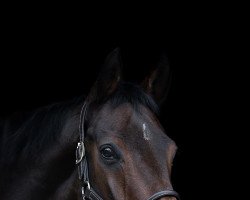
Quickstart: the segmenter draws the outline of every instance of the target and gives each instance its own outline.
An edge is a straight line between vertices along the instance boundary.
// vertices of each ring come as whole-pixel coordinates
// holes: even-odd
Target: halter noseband
[[[82,107],[80,115],[80,122],[79,127],[80,139],[77,145],[76,152],[76,164],[78,167],[78,175],[82,185],[81,187],[81,191],[83,200],[103,200],[94,190],[91,186],[89,180],[88,165],[85,152],[84,137],[85,139],[84,124],[85,118],[87,110],[87,104],[86,101]],[[155,200],[159,199],[163,197],[174,197],[178,200],[180,200],[178,193],[173,190],[165,190],[156,193],[149,198],[148,200]]]

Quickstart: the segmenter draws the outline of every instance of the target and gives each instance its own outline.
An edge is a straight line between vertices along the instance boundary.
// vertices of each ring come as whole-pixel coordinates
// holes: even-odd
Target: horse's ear
[[[169,91],[172,79],[172,72],[170,68],[168,58],[164,55],[162,55],[158,64],[158,65],[151,73],[148,77],[146,77],[142,84],[143,87],[146,92],[147,93],[155,99],[156,103],[160,106],[164,101],[167,98]]]
[[[121,72],[122,64],[120,50],[121,49],[117,48],[111,52],[107,57],[103,66],[96,81],[94,85],[91,89],[89,96],[89,101],[92,101],[99,102],[104,100],[115,91],[120,80],[121,76]]]

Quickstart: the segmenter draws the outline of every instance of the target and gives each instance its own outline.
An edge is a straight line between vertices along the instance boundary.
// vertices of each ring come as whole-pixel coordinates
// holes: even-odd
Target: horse
[[[168,199],[175,200],[179,199],[178,193],[174,191],[171,182],[171,172],[173,160],[178,147],[167,134],[160,122],[159,117],[160,106],[166,97],[169,89],[169,83],[172,76],[167,60],[163,59],[152,73],[144,79],[140,85],[123,80],[122,75],[122,62],[120,50],[115,48],[107,57],[98,77],[86,98],[82,96],[71,100],[42,107],[27,113],[19,113],[1,121],[0,126],[0,199],[5,200],[55,199],[66,200],[88,199],[97,200],[145,200]]]

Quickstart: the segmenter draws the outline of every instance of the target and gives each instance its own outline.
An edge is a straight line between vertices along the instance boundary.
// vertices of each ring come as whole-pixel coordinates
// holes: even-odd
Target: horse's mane
[[[0,161],[0,166],[4,164],[6,166],[11,165],[18,160],[23,159],[27,162],[27,160],[31,160],[40,153],[42,153],[42,149],[48,147],[54,143],[58,137],[66,121],[69,116],[70,110],[80,104],[84,101],[84,97],[80,97],[73,100],[65,102],[55,103],[51,105],[42,107],[34,111],[25,113],[18,113],[3,121],[0,124],[2,124],[0,128],[2,138],[0,138],[1,142]]]

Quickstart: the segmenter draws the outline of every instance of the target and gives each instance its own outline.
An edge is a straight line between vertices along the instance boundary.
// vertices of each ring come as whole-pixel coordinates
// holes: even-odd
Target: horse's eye
[[[102,157],[108,160],[112,160],[117,158],[117,156],[114,150],[110,147],[105,147],[101,149],[101,153]]]

